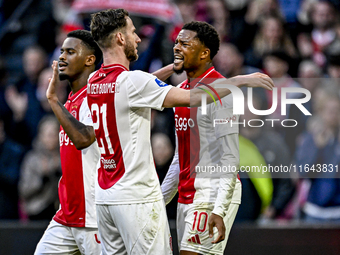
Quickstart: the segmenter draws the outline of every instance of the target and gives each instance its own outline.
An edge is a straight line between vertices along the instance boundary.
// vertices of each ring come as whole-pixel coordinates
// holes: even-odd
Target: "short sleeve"
[[[128,91],[130,103],[130,107],[139,107],[152,108],[158,110],[163,110],[163,103],[167,94],[170,90],[173,87],[163,82],[153,75],[140,71],[130,71],[128,77],[127,82],[129,82],[128,87]]]
[[[219,138],[226,135],[232,134],[239,133],[239,115],[237,115],[233,114],[232,101],[232,96],[230,95],[225,97],[222,100],[222,104],[221,106],[218,102],[217,106],[213,105],[211,110],[211,112],[213,119],[215,128],[215,134],[217,138]]]
[[[85,125],[92,126],[93,126],[93,123],[90,110],[88,106],[87,97],[85,97],[81,105],[79,112],[79,121]]]

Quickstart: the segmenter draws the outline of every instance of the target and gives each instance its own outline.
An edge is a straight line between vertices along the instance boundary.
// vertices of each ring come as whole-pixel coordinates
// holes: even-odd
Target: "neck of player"
[[[200,77],[203,74],[210,68],[213,66],[212,62],[207,62],[199,66],[195,69],[190,70],[186,70],[187,76],[189,79],[194,78]]]
[[[85,68],[85,70],[76,78],[72,80],[70,79],[69,81],[72,92],[72,94],[74,94],[76,93],[85,86],[87,85],[87,81],[89,76],[94,70],[94,68]]]
[[[115,48],[102,49],[103,55],[103,65],[106,66],[115,64],[119,64],[124,66],[125,68],[129,70],[130,62],[127,58],[124,52],[121,48],[117,47],[113,47]]]

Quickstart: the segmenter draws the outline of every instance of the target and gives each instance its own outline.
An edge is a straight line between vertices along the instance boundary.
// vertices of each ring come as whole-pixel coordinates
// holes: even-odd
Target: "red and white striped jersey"
[[[153,202],[162,199],[160,187],[153,160],[150,141],[150,126],[151,108],[162,110],[163,102],[167,94],[172,87],[159,80],[154,75],[139,71],[129,71],[121,65],[116,64],[101,67],[89,80],[87,94],[89,107],[91,111],[97,140],[101,153],[100,166],[98,172],[98,180],[96,184],[96,204],[123,204]]]
[[[217,208],[221,204],[226,203],[226,197],[231,195],[229,202],[240,203],[241,195],[241,185],[239,179],[236,179],[236,183],[231,184],[226,181],[225,187],[220,188],[220,177],[224,175],[216,172],[212,173],[209,167],[218,165],[228,167],[234,167],[237,171],[239,167],[238,136],[238,125],[214,125],[214,120],[218,119],[228,121],[232,119],[236,123],[238,120],[239,116],[233,116],[232,105],[232,94],[221,99],[222,104],[218,101],[207,105],[206,110],[206,114],[202,114],[202,107],[193,108],[185,107],[176,107],[174,111],[175,118],[177,147],[173,162],[165,179],[162,185],[162,190],[167,204],[174,194],[171,187],[178,183],[179,203],[188,204],[196,202],[208,202],[217,203]],[[178,86],[179,87],[185,89],[193,88],[198,82],[208,85],[225,78],[212,67],[190,84],[189,79]],[[226,153],[220,150],[223,143],[224,150],[229,150],[227,158],[222,154]],[[218,198],[223,188],[224,196],[220,195],[223,198]],[[179,173],[179,179],[176,180],[176,172]],[[220,142],[219,139],[225,139]]]
[[[60,152],[62,171],[62,176],[60,180],[58,189],[60,204],[60,208],[54,217],[55,221],[66,226],[73,227],[97,227],[95,202],[94,198],[95,176],[100,155],[97,143],[95,142],[87,148],[82,150],[77,150],[62,127],[60,125],[59,141],[60,139]],[[73,96],[71,92],[65,105],[66,108],[77,120],[86,125],[93,126],[91,115],[87,102],[86,93],[86,85]]]

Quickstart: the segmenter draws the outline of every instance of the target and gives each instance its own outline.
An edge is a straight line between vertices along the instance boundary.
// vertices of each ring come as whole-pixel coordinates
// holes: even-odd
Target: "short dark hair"
[[[126,18],[130,14],[124,9],[109,9],[102,11],[98,12],[91,15],[91,22],[90,26],[92,35],[94,39],[100,47],[104,48],[108,48],[111,44],[110,36],[115,30],[125,28],[127,23]]]
[[[75,30],[68,33],[67,36],[68,37],[80,39],[85,46],[90,50],[92,51],[96,58],[95,65],[96,65],[101,61],[102,57],[102,53],[99,47],[95,41],[94,40],[90,32],[85,30]]]
[[[218,34],[215,28],[211,25],[206,22],[194,21],[191,22],[186,24],[182,27],[182,30],[190,30],[196,32],[197,34],[196,36],[199,40],[202,43],[208,48],[210,49],[210,58],[213,59],[213,58],[217,53],[219,49],[220,43],[220,39]]]

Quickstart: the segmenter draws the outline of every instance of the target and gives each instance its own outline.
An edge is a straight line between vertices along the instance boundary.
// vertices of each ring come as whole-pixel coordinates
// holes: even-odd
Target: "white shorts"
[[[101,254],[101,250],[100,239],[98,235],[98,228],[90,228],[68,227],[58,223],[56,221],[52,220],[49,225],[45,231],[43,236],[39,242],[37,246],[34,255],[47,254],[64,254],[62,255],[75,254],[97,255]]]
[[[98,227],[101,234],[102,249],[103,255],[111,254],[120,255],[131,254],[140,255],[144,254],[153,255],[165,255],[172,254],[172,241],[170,231],[166,214],[165,205],[163,200],[159,200],[158,202],[146,203],[115,205],[96,205],[97,211],[97,215]]]
[[[208,219],[214,207],[214,203],[206,203],[184,204],[178,203],[177,212],[177,226],[178,244],[179,250],[195,252],[201,254],[213,254],[222,255],[224,251],[231,228],[236,216],[240,204],[231,203],[224,219],[225,227],[226,229],[225,240],[216,244],[210,243],[218,237],[218,231],[216,227],[213,228],[214,234],[213,238],[209,238],[209,234]]]

